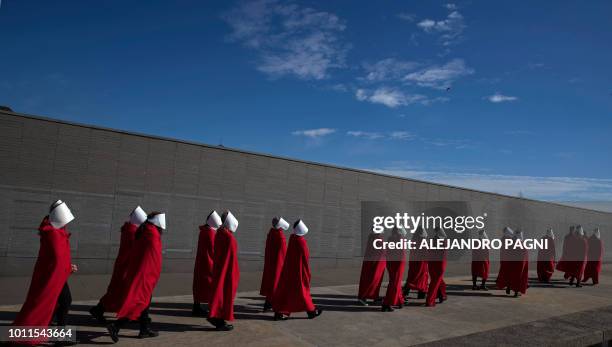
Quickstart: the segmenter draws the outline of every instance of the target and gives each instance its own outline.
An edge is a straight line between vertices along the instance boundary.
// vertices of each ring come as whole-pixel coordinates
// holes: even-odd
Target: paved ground
[[[602,308],[612,305],[612,271],[603,272],[600,286],[570,287],[556,275],[552,285],[541,285],[533,281],[527,295],[517,298],[507,297],[503,291],[491,290],[487,292],[471,290],[471,282],[465,277],[447,277],[449,301],[433,308],[423,307],[423,300],[413,299],[409,306],[391,313],[381,313],[378,306],[362,307],[355,304],[356,285],[318,287],[311,289],[315,303],[325,311],[323,315],[313,320],[308,320],[305,313],[297,314],[290,321],[274,322],[271,314],[260,314],[262,299],[254,292],[240,292],[236,301],[236,313],[235,330],[231,332],[216,332],[203,319],[190,316],[191,296],[154,297],[151,310],[154,327],[160,331],[159,338],[142,340],[135,338],[137,326],[122,331],[119,346],[157,345],[161,346],[178,345],[234,346],[239,345],[274,346],[350,345],[389,346],[410,345],[441,340],[493,329],[515,326],[519,324],[557,317],[582,311]],[[73,317],[72,323],[78,325],[80,343],[88,345],[112,343],[104,329],[91,320],[87,311],[93,301],[74,302],[72,313]],[[7,325],[13,318],[20,305],[0,306],[0,323]]]

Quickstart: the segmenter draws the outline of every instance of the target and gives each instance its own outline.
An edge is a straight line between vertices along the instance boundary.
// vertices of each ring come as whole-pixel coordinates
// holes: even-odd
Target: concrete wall
[[[51,201],[60,198],[68,202],[77,218],[70,226],[73,257],[79,260],[80,274],[110,273],[118,247],[120,227],[133,207],[140,204],[148,211],[159,210],[167,212],[168,230],[163,239],[165,272],[191,272],[197,244],[198,227],[211,209],[231,209],[241,223],[236,236],[239,242],[240,266],[247,271],[261,269],[266,232],[274,215],[283,215],[289,222],[302,217],[311,229],[308,239],[314,267],[349,267],[360,263],[360,201],[465,200],[473,202],[473,213],[489,212],[488,229],[491,237],[504,225],[521,225],[528,235],[541,235],[549,225],[564,235],[569,225],[580,223],[589,231],[596,226],[601,227],[604,242],[612,245],[612,214],[486,193],[324,165],[105,129],[0,111],[0,276],[29,276],[38,251],[37,228]],[[517,210],[526,218],[516,221]]]

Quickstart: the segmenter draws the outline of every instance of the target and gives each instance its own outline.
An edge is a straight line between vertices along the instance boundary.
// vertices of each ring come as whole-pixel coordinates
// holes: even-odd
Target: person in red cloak
[[[472,261],[471,265],[472,281],[473,285],[472,290],[488,290],[486,286],[486,282],[488,278],[490,266],[489,255],[489,248],[482,248],[478,249],[472,249]],[[488,239],[488,237],[485,230],[479,230],[479,237],[481,240]],[[480,277],[482,280],[480,287],[477,286],[477,279]]]
[[[420,246],[422,240],[427,238],[427,231],[419,227],[413,234],[411,241],[413,248],[409,251],[408,269],[408,273],[406,281],[403,288],[403,295],[407,298],[409,295],[410,290],[418,290],[418,299],[424,299],[427,291],[428,283],[428,275],[427,262],[425,258],[427,250],[421,250],[419,246]]]
[[[105,295],[99,300],[98,304],[89,310],[90,314],[97,320],[102,323],[106,321],[104,317],[104,312],[117,312],[121,303],[121,296],[124,291],[124,286],[129,283],[130,279],[126,278],[126,273],[130,259],[137,229],[148,218],[146,213],[139,205],[130,213],[129,220],[125,222],[121,229],[121,236],[119,250],[114,265],[112,276]]]
[[[368,306],[367,299],[370,299],[375,301],[379,299],[379,294],[383,279],[386,266],[386,254],[384,249],[376,249],[373,245],[376,240],[383,241],[382,229],[380,232],[374,231],[369,235],[365,248],[365,252],[361,270],[358,295],[358,303],[364,306]]]
[[[574,230],[573,235],[567,239],[568,243],[567,254],[563,268],[565,272],[564,277],[565,279],[569,279],[569,285],[572,286],[576,280],[576,287],[582,287],[581,282],[585,268],[588,251],[588,243],[584,235],[583,227],[579,225]]]
[[[266,298],[264,303],[263,312],[269,311],[272,307],[272,303],[273,296],[278,284],[282,270],[287,249],[285,236],[283,232],[287,230],[290,225],[281,217],[274,217],[272,221],[272,226],[267,235],[265,250],[264,267],[260,289],[260,294]]]
[[[201,307],[201,303],[207,303],[211,295],[212,282],[213,260],[215,234],[216,230],[221,224],[221,219],[217,212],[213,210],[208,216],[205,224],[199,227],[199,231],[198,245],[194,269],[192,290],[194,303],[193,302],[192,315],[195,316],[206,317],[208,312]]]
[[[25,302],[12,325],[17,326],[27,326],[48,327],[54,315],[58,326],[65,326],[68,312],[71,304],[71,294],[67,281],[70,274],[77,271],[77,266],[71,263],[70,244],[69,240],[70,236],[65,226],[75,218],[64,202],[58,200],[51,205],[49,214],[43,219],[39,228],[40,244],[38,256]],[[26,341],[19,341],[20,344],[27,344],[36,345],[47,341],[43,336],[37,339]],[[60,344],[68,345],[72,343],[65,342]]]
[[[405,250],[403,249],[389,249],[386,253],[386,266],[389,276],[389,281],[386,293],[382,303],[381,312],[391,312],[394,310],[392,306],[402,309],[405,299],[402,290],[401,282],[405,268],[406,258]],[[406,237],[406,231],[402,228],[395,227],[388,241],[394,243],[400,241]]]
[[[541,249],[538,251],[537,268],[537,272],[538,280],[543,283],[549,283],[555,269],[555,258],[556,252],[555,247],[554,234],[553,229],[548,229],[546,235],[542,239],[547,241],[548,247],[547,249]]]
[[[570,245],[575,235],[574,234],[575,226],[570,226],[569,231],[565,236],[563,242],[562,249],[562,253],[560,258],[556,265],[556,270],[566,272],[568,269],[569,262],[568,261],[569,251]]]
[[[233,321],[234,317],[233,310],[234,299],[237,291],[240,273],[238,262],[237,242],[233,234],[235,233],[238,227],[238,221],[230,211],[225,211],[221,216],[222,225],[218,230],[215,237],[214,251],[213,270],[211,289],[211,295],[209,301],[209,314],[207,320],[210,323],[219,331],[228,331],[233,329],[233,325],[227,323],[227,321]]]
[[[150,328],[149,308],[153,291],[159,279],[162,263],[162,249],[161,236],[166,227],[165,213],[153,212],[148,216],[146,221],[140,225],[136,234],[134,244],[132,248],[132,259],[129,263],[125,278],[132,280],[124,287],[124,292],[121,296],[122,300],[117,313],[117,320],[106,326],[111,338],[116,344],[120,329],[129,322],[138,320],[140,327],[138,338],[158,337],[158,333]]]
[[[603,249],[603,242],[602,242],[599,228],[596,228],[591,236],[588,241],[588,254],[587,261],[584,273],[583,283],[587,281],[588,279],[592,279],[594,285],[599,284],[599,274],[601,270],[602,265]]]
[[[500,264],[498,276],[496,282],[497,289],[505,289],[507,294],[509,294],[513,288],[519,288],[518,283],[513,283],[513,274],[520,268],[519,274],[522,274],[522,261],[519,266],[515,263],[519,263],[519,259],[514,251],[512,247],[506,248],[505,243],[507,239],[515,239],[515,233],[511,228],[505,227],[503,231],[503,236],[501,239],[502,247],[500,250]],[[518,296],[518,294],[514,293]]]
[[[437,297],[440,304],[447,299],[446,290],[446,285],[444,281],[444,273],[447,265],[446,252],[446,248],[434,249],[428,250],[428,270],[430,279],[425,306],[430,307],[435,306],[435,301]],[[447,240],[446,234],[441,228],[436,228],[434,235],[434,240]]]
[[[523,234],[520,230],[516,232],[512,231],[508,226],[504,230],[504,236],[502,239],[502,247],[500,251],[500,271],[496,283],[499,289],[506,289],[506,294],[510,294],[511,291],[514,291],[514,297],[518,297],[520,293],[525,294],[528,287],[528,254],[527,250],[521,247],[513,247],[518,240],[523,240]],[[513,239],[513,243],[510,247],[506,249],[505,244],[507,238]]]
[[[308,232],[308,228],[300,218],[293,225],[293,233],[290,237],[285,260],[280,279],[272,300],[272,306],[275,313],[274,320],[287,320],[292,312],[301,312],[306,311],[309,319],[313,319],[323,312],[313,304],[310,292],[310,288],[311,274],[309,264],[309,249],[304,235]]]

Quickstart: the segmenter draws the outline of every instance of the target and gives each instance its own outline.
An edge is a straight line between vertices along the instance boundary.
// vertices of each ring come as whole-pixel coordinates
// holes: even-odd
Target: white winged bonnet
[[[214,229],[216,229],[220,227],[222,223],[221,220],[221,218],[215,210],[213,210],[208,216],[205,224]]]
[[[66,204],[66,203],[61,200],[58,200],[52,204],[50,208],[49,217],[49,221],[51,225],[55,228],[62,228],[70,222],[75,218]]]
[[[138,226],[145,222],[147,219],[147,213],[139,206],[137,206],[131,213],[129,222],[134,225]]]
[[[228,210],[228,211],[224,212],[222,218],[222,226],[226,228],[232,232],[233,233],[235,233],[238,227],[239,223],[232,213]]]
[[[147,221],[163,230],[166,230],[166,221],[165,214],[163,213],[158,213],[148,218]]]
[[[293,227],[293,231],[295,235],[299,236],[303,236],[308,233],[309,229],[301,219],[299,219],[294,223]]]
[[[291,226],[289,224],[284,218],[280,217],[277,217],[273,218],[273,227],[276,229],[281,229],[285,231]]]

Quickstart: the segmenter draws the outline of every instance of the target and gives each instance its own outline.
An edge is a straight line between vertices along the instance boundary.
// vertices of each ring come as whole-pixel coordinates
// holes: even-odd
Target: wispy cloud
[[[336,129],[330,128],[318,128],[316,129],[297,130],[292,132],[292,135],[297,136],[302,136],[314,139],[320,138],[325,136],[330,135],[336,132]]]
[[[379,139],[386,137],[382,134],[377,132],[357,131],[348,131],[347,134],[349,136],[368,139],[370,140]]]
[[[408,140],[412,139],[416,136],[408,131],[394,131],[387,133],[376,132],[362,131],[348,131],[347,134],[349,136],[371,140],[383,139],[398,140]]]
[[[496,93],[494,94],[487,97],[487,98],[490,102],[495,103],[510,102],[518,100],[518,98],[514,96],[510,96],[501,94],[500,93]]]
[[[401,79],[407,73],[417,68],[421,64],[411,61],[404,61],[391,58],[387,58],[372,64],[364,62],[363,67],[367,75],[361,79],[371,82],[394,80]]]
[[[612,179],[599,179],[580,177],[557,177],[523,176],[443,172],[437,171],[424,171],[391,167],[380,169],[370,169],[372,171],[404,177],[490,192],[514,196],[520,195],[530,198],[551,201],[612,201]]]
[[[390,136],[392,139],[401,140],[406,140],[411,139],[415,137],[415,135],[409,132],[405,131],[394,131],[392,132],[391,132]]]
[[[400,89],[388,87],[381,87],[374,90],[360,89],[357,90],[355,95],[358,101],[366,101],[377,104],[381,104],[391,108],[395,108],[399,106],[404,106],[416,103],[420,103],[422,104],[429,99],[424,95],[406,93]]]
[[[454,139],[432,138],[423,138],[422,140],[424,143],[438,147],[452,147],[456,149],[470,149],[476,147],[476,143],[469,140],[463,139]]]
[[[436,89],[445,89],[451,87],[453,82],[459,78],[468,75],[473,74],[474,70],[466,66],[465,62],[461,59],[454,59],[443,65],[435,65],[410,73],[404,77],[405,81],[416,84],[423,87],[428,87]]]
[[[414,22],[416,19],[416,15],[412,13],[402,12],[403,13],[399,13],[397,16],[399,19],[404,20],[410,22]]]
[[[446,4],[445,7],[449,12],[446,18],[441,20],[436,20],[427,18],[422,20],[417,23],[417,26],[425,32],[431,34],[440,34],[439,41],[445,46],[449,46],[457,43],[462,39],[462,34],[466,27],[463,15],[457,11],[457,6],[453,4]]]
[[[345,58],[349,45],[343,42],[340,35],[346,28],[344,21],[334,14],[294,4],[285,4],[275,0],[260,0],[252,2],[244,2],[233,8],[222,17],[232,29],[229,38],[234,41],[241,42],[247,47],[256,51],[258,55],[257,69],[273,77],[292,75],[302,79],[310,79],[319,80],[328,77],[331,69],[345,67]]]

